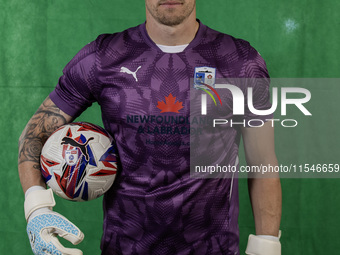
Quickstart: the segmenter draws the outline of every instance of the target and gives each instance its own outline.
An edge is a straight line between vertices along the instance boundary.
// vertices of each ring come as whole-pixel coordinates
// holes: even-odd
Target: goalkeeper
[[[246,41],[212,30],[196,18],[196,0],[145,0],[147,22],[119,33],[101,35],[82,49],[65,67],[57,85],[29,121],[20,138],[19,155],[19,175],[25,195],[25,215],[28,222],[27,230],[32,249],[34,254],[83,254],[79,249],[64,248],[57,239],[57,234],[77,245],[83,238],[82,232],[64,217],[52,210],[55,203],[52,193],[46,187],[40,173],[39,160],[41,149],[47,137],[61,125],[71,122],[95,101],[101,106],[103,125],[115,138],[121,161],[122,169],[113,186],[104,196],[104,231],[101,243],[102,255],[125,254],[199,255],[216,254],[239,254],[238,205],[238,190],[237,179],[202,179],[190,178],[190,135],[175,131],[188,123],[169,122],[170,132],[158,132],[163,129],[157,121],[150,123],[130,120],[147,119],[151,116],[165,116],[170,119],[190,117],[190,80],[200,75],[199,71],[207,67],[216,78],[269,78],[265,62],[255,49]],[[249,179],[249,189],[257,234],[249,236],[246,254],[269,255],[281,255],[281,245],[279,239],[279,230],[281,215],[281,190],[280,181],[277,175],[275,178]],[[248,165],[278,165],[274,150],[274,132],[270,122],[260,127],[225,128],[224,141],[228,141],[220,152],[220,157],[228,160],[229,165],[238,165],[237,153],[242,134]],[[269,84],[257,84],[253,91],[253,104],[256,109],[270,109]],[[247,112],[245,118],[267,119],[273,116],[254,116]],[[168,106],[171,102],[177,106]]]

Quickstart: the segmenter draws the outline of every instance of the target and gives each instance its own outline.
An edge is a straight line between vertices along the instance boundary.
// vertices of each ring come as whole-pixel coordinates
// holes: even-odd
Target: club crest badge
[[[196,67],[195,69],[194,84],[194,88],[197,88],[205,85],[206,84],[212,87],[214,87],[215,83],[216,73],[216,68],[208,67]]]
[[[76,165],[78,161],[78,151],[75,147],[75,149],[67,150],[65,152],[65,160],[67,164],[67,165],[72,166]]]

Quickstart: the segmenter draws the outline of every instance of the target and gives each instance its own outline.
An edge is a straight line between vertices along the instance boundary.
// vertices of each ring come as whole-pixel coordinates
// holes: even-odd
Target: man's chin
[[[160,17],[158,21],[162,24],[168,26],[176,26],[181,24],[185,19],[185,17]]]

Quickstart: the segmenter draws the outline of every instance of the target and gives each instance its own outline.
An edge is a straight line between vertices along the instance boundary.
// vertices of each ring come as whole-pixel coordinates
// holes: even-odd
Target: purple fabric
[[[102,255],[115,254],[159,254],[163,255],[172,254],[239,254],[238,241],[238,198],[237,179],[234,179],[232,197],[229,198],[231,179],[198,179],[190,178],[189,167],[190,161],[189,134],[184,131],[191,127],[184,120],[190,115],[189,100],[190,78],[194,77],[194,67],[208,66],[216,68],[217,78],[228,77],[240,78],[247,77],[269,77],[264,61],[248,42],[217,32],[201,24],[196,37],[182,53],[164,53],[151,41],[146,32],[145,23],[120,33],[100,35],[97,39],[84,47],[65,68],[56,88],[50,95],[54,103],[69,115],[77,116],[94,102],[98,102],[101,107],[104,126],[115,137],[121,162],[121,170],[112,188],[104,196],[104,232],[101,245]],[[258,100],[265,104],[269,104],[268,89],[264,89],[266,95]],[[232,133],[231,139],[239,145],[239,131]],[[167,108],[162,104],[172,99],[174,108]]]

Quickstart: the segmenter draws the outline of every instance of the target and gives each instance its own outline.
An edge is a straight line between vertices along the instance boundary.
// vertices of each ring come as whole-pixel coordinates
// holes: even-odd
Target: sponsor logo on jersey
[[[126,123],[131,124],[137,124],[137,133],[140,134],[165,135],[168,137],[157,140],[146,139],[146,144],[151,145],[178,146],[189,146],[189,142],[180,139],[175,141],[173,140],[167,140],[170,136],[187,135],[191,133],[199,134],[202,130],[190,127],[190,123],[206,123],[208,118],[204,116],[196,117],[191,120],[189,116],[185,115],[183,102],[179,101],[176,96],[171,93],[169,95],[164,97],[164,100],[158,101],[156,106],[159,110],[159,114],[153,115],[126,115]]]
[[[169,96],[165,97],[165,100],[163,101],[158,101],[158,103],[157,108],[161,110],[160,114],[161,113],[165,113],[169,112],[176,113],[180,113],[179,110],[181,110],[183,107],[183,103],[178,101],[176,103],[176,97],[174,97],[170,92]]]

